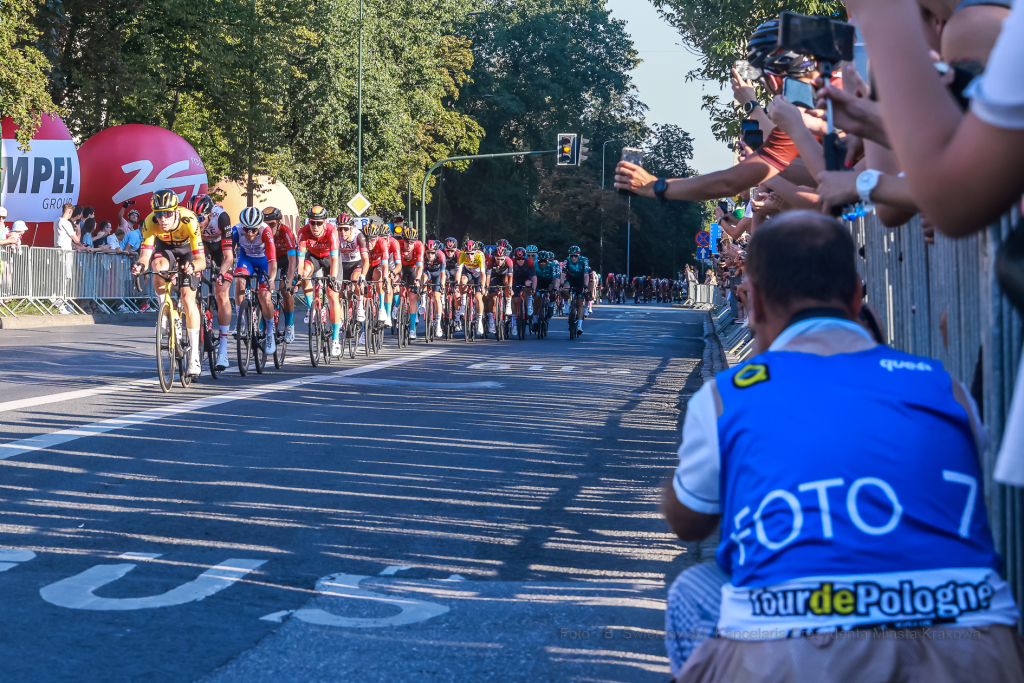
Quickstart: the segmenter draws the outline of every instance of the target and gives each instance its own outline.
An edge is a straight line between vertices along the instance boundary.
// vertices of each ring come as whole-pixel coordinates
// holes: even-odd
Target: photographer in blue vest
[[[970,394],[934,360],[905,354],[878,343],[857,322],[863,298],[850,231],[830,217],[808,211],[780,215],[753,235],[746,255],[748,299],[760,354],[710,380],[688,402],[677,471],[666,490],[665,515],[672,530],[684,541],[703,540],[721,526],[715,569],[700,565],[683,573],[670,593],[667,629],[672,630],[673,601],[688,572],[699,576],[693,602],[707,600],[719,586],[717,632],[693,651],[676,675],[676,681],[841,681],[845,683],[892,681],[1022,681],[1021,643],[1014,627],[1020,615],[1008,585],[1001,577],[984,504],[982,467],[984,430]]]

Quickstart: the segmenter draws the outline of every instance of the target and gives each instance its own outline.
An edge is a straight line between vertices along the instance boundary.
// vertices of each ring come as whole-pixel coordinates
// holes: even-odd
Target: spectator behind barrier
[[[969,392],[934,360],[902,353],[878,343],[857,323],[862,297],[850,231],[834,219],[802,210],[777,216],[750,239],[747,258],[748,296],[760,354],[708,381],[688,403],[678,467],[666,493],[664,511],[670,527],[684,541],[704,540],[721,524],[721,541],[715,557],[725,576],[696,567],[701,576],[676,584],[705,587],[691,599],[697,606],[715,594],[714,575],[722,579],[718,638],[705,641],[691,655],[675,679],[680,682],[833,680],[851,683],[901,680],[1010,682],[1024,677],[1016,625],[1020,615],[1008,585],[1003,581],[988,524],[979,462],[984,432]],[[671,615],[698,614],[678,607],[690,597],[670,594]],[[667,631],[686,630],[687,625],[668,624]]]

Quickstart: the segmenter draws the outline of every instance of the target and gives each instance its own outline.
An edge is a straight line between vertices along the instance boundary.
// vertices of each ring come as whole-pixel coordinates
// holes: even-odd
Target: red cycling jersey
[[[401,260],[403,267],[409,267],[422,266],[424,263],[424,242],[418,241],[405,241],[401,250]]]
[[[276,249],[276,253],[284,260],[287,256],[289,252],[297,249],[297,243],[293,232],[288,226],[282,223],[278,227],[276,234],[274,236],[274,241]]]
[[[489,257],[488,264],[488,271],[492,277],[503,278],[512,273],[513,271],[513,263],[511,258],[507,257],[504,258],[504,263],[498,260],[496,265],[494,257]]]
[[[389,252],[390,245],[385,238],[374,238],[369,248],[370,267],[375,267],[381,264],[382,260],[387,259]]]
[[[318,258],[327,258],[331,253],[339,250],[338,234],[335,226],[329,223],[325,224],[323,232],[318,239],[313,233],[311,227],[307,222],[299,232],[298,241],[298,251],[304,251]]]
[[[388,237],[389,261],[394,264],[401,262],[401,248],[397,239],[393,237]]]

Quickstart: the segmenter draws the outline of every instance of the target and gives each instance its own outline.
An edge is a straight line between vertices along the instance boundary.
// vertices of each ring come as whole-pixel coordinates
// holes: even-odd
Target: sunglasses
[[[310,226],[315,228],[322,227],[325,225],[325,221],[310,221]]]
[[[154,212],[154,217],[158,220],[174,216],[175,211],[173,210],[169,211],[158,211]]]
[[[570,255],[570,258],[579,258],[579,255],[577,254],[574,254]]]
[[[258,227],[246,227],[242,230],[246,233],[254,233],[258,232],[260,228]]]

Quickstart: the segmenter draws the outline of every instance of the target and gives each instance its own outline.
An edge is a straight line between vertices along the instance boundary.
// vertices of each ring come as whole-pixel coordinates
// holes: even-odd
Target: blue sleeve
[[[238,232],[237,228],[232,228],[232,249],[237,252],[238,244]]]
[[[526,279],[528,280],[534,278],[536,275],[536,269],[534,268],[530,268],[527,270]]]

